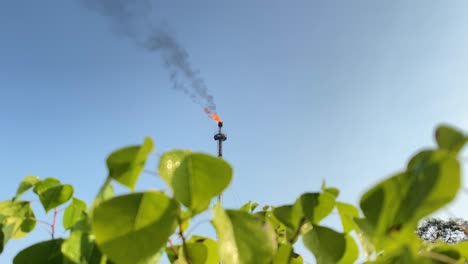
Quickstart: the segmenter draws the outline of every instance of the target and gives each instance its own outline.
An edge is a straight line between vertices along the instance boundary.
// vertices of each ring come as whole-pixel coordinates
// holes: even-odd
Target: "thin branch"
[[[174,244],[173,243],[171,239],[172,238],[168,238],[168,240],[169,246],[174,253],[176,257],[177,260],[179,257],[178,251]]]
[[[179,229],[179,235],[181,238],[182,239],[183,251],[186,258],[187,263],[191,264],[191,260],[189,255],[188,248],[186,243],[186,239],[183,233],[182,228],[182,222],[180,218],[178,219]]]
[[[304,217],[302,218],[301,218],[300,222],[296,231],[293,236],[289,241],[291,244],[295,244],[294,243],[297,239],[300,234],[300,232],[304,223],[305,223],[306,219]]]
[[[54,211],[53,222],[51,226],[51,236],[53,240],[55,236],[56,218],[57,219],[58,212],[57,208],[54,208]]]

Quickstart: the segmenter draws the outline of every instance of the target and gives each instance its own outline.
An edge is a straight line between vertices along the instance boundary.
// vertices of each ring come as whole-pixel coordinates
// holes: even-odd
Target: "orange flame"
[[[217,113],[211,113],[211,111],[207,108],[204,109],[208,116],[218,123],[221,122],[222,122],[222,120]]]

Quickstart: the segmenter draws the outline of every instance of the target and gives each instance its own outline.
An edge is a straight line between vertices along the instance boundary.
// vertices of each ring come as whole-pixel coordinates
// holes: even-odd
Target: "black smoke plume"
[[[191,100],[213,113],[217,112],[213,98],[209,93],[206,85],[198,70],[194,69],[189,62],[189,55],[187,51],[174,37],[167,28],[167,26],[155,26],[150,19],[152,4],[150,0],[80,0],[85,7],[90,10],[96,12],[109,19],[112,31],[117,35],[126,37],[140,47],[149,52],[159,52],[162,58],[164,66],[169,72],[171,81],[174,89],[181,91],[191,98]]]

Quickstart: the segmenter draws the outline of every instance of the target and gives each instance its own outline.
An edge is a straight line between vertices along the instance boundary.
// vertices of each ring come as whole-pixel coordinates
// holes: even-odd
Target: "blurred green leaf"
[[[69,205],[65,210],[63,216],[63,225],[64,229],[71,229],[75,224],[84,219],[86,219],[86,214],[87,206],[85,202],[79,199],[75,198],[73,198],[71,203]]]
[[[276,254],[272,264],[302,264],[303,260],[301,256],[297,254],[294,253],[293,250],[292,246],[289,244],[279,244],[279,246]]]
[[[73,263],[84,264],[100,264],[102,256],[94,241],[90,239],[90,234],[81,232],[71,232],[70,236],[62,243],[61,247],[61,251],[63,255],[67,258],[67,260]]]
[[[125,264],[133,264],[152,259],[166,243],[170,235],[175,231],[177,224],[177,218],[179,210],[177,203],[161,192],[148,191],[148,192],[130,194],[113,198],[103,202],[95,208],[91,220],[92,229],[96,238],[96,242],[103,253],[115,262]]]
[[[359,249],[353,237],[348,234],[345,234],[346,246],[346,248],[343,256],[338,263],[339,264],[344,264],[355,263],[359,256]]]
[[[39,264],[64,264],[64,258],[61,252],[61,246],[64,239],[56,239],[38,243],[31,246],[19,252],[15,257],[12,264],[32,264],[30,263]]]
[[[224,189],[228,186],[231,180],[233,171],[231,167],[226,161],[212,156],[200,153],[194,153],[192,154],[188,154],[179,166],[174,172],[171,184],[174,192],[174,196],[177,200],[188,208],[192,213],[197,214],[207,209],[210,203],[211,199],[221,194]]]
[[[311,223],[317,224],[323,219],[331,213],[335,205],[335,197],[327,192],[321,193],[305,193],[300,196],[297,202],[301,204],[303,213],[306,218],[308,218]]]
[[[329,228],[320,226],[315,226],[314,224],[313,229],[303,235],[303,240],[304,244],[314,255],[318,264],[334,264],[338,263],[345,256],[346,244],[346,239],[344,234],[335,231]]]
[[[73,195],[73,187],[68,184],[62,185],[57,179],[53,178],[47,178],[35,184],[34,192],[38,195],[41,202],[46,212],[50,211],[50,210],[59,206],[67,202]]]
[[[293,205],[286,205],[274,208],[273,211],[273,215],[286,227],[287,231],[287,242],[294,243],[298,236],[297,235],[304,220],[304,216],[302,212],[301,203],[296,203]]]
[[[218,252],[218,246],[215,240],[206,237],[196,236],[192,236],[188,242],[188,246],[189,252],[191,259],[191,264],[216,264],[220,263],[220,258]],[[199,249],[201,244],[204,249]],[[200,251],[201,252],[197,252],[197,250]]]
[[[0,224],[2,224],[3,243],[6,244],[7,241],[12,238],[19,238],[23,237],[34,229],[36,224],[35,216],[31,206],[30,202],[26,201],[17,201],[19,200],[12,201],[8,200],[6,201],[0,202]]]
[[[154,144],[151,138],[147,137],[144,141],[143,145],[126,147],[118,150],[110,154],[110,155],[107,159],[107,165],[109,172],[109,176],[117,181],[122,184],[133,190],[138,178],[144,167],[147,158],[150,152],[152,151]]]
[[[460,166],[457,160],[445,150],[437,150],[433,151],[423,151],[414,156],[410,161],[408,165],[407,171],[395,175],[379,183],[363,195],[360,202],[360,206],[366,218],[369,225],[372,226],[373,232],[372,236],[377,239],[381,238],[383,239],[391,232],[403,230],[414,230],[419,220],[447,204],[454,199],[460,187],[461,177]],[[380,249],[379,244],[376,249]]]
[[[168,151],[162,154],[159,163],[158,173],[169,186],[172,186],[172,180],[175,170],[179,167],[183,160],[187,155],[191,153],[191,151],[189,150],[171,150],[173,151]]]
[[[326,192],[334,196],[335,198],[335,199],[339,196],[340,190],[334,187],[328,187],[327,188],[326,183],[324,179],[322,182],[321,190],[324,192]]]
[[[346,234],[347,233],[353,230],[355,225],[354,224],[353,218],[358,217],[359,217],[359,211],[356,207],[352,205],[347,203],[337,202],[336,205],[343,226],[343,230]]]
[[[223,264],[255,264],[270,263],[273,259],[276,252],[276,242],[274,230],[268,223],[257,217],[246,212],[238,210],[224,210],[218,203],[214,209],[214,216],[213,223],[217,232],[219,240],[219,253]]]
[[[240,210],[245,211],[251,213],[253,213],[255,209],[259,206],[259,204],[251,201],[250,201],[245,204],[241,206]]]
[[[435,135],[436,141],[439,147],[443,149],[446,149],[453,152],[457,153],[461,150],[468,140],[468,136],[466,136],[461,132],[457,130],[456,129],[445,125],[440,125],[436,130]]]
[[[16,194],[15,199],[17,199],[25,192],[36,185],[40,180],[38,177],[34,176],[26,176],[21,182],[17,190]]]

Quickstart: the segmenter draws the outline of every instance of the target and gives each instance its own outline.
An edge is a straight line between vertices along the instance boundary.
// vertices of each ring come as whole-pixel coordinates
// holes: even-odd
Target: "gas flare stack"
[[[217,141],[218,141],[218,157],[221,158],[222,158],[222,142],[228,139],[226,135],[222,133],[223,122],[221,121],[219,121],[218,124],[218,133],[214,135],[214,140]]]

